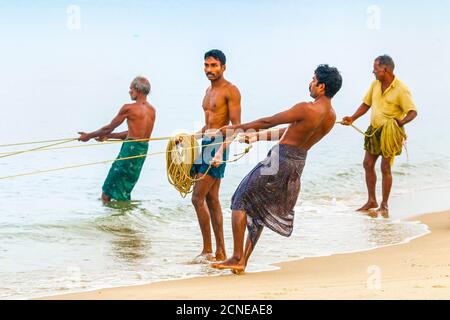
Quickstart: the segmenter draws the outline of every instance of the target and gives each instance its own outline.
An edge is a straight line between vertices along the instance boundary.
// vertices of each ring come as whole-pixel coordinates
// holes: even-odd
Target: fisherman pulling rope
[[[226,163],[236,161],[248,152],[251,145],[241,154],[236,154],[239,158],[232,160],[226,160],[227,146],[229,141],[223,145],[222,141],[214,142],[217,137],[208,137],[202,132],[192,135],[183,135],[187,138],[178,146],[181,136],[150,138],[155,119],[155,110],[146,100],[151,88],[148,80],[142,77],[136,77],[130,87],[130,96],[136,103],[124,105],[110,124],[92,133],[79,132],[81,137],[5,144],[1,144],[0,147],[11,147],[34,144],[50,143],[36,148],[0,153],[1,158],[33,152],[72,148],[78,148],[84,146],[59,146],[76,140],[87,141],[93,138],[103,143],[86,145],[87,146],[105,145],[118,142],[111,139],[119,139],[123,145],[117,159],[101,161],[0,177],[0,180],[11,178],[86,166],[103,163],[114,162],[104,184],[102,197],[103,201],[116,200],[129,200],[131,192],[139,177],[145,158],[150,155],[166,154],[168,180],[184,197],[193,190],[193,185],[209,176],[221,178]],[[394,61],[388,56],[380,56],[374,62],[374,73],[377,79],[373,82],[362,104],[353,116],[346,117],[336,123],[351,126],[365,136],[364,147],[366,151],[364,162],[368,192],[368,202],[358,210],[366,210],[378,207],[375,195],[375,175],[374,166],[378,156],[382,156],[381,170],[383,175],[383,200],[378,211],[386,217],[388,213],[387,203],[392,183],[391,169],[395,156],[399,155],[406,140],[404,126],[417,116],[417,111],[408,88],[393,75]],[[225,70],[220,60],[212,55],[205,57],[205,70],[212,83],[216,74]],[[366,133],[354,126],[353,122],[368,111],[372,108],[371,123]],[[154,140],[169,140],[166,151],[147,154],[148,142]],[[202,144],[202,155],[208,146],[218,146],[210,150],[210,160],[198,157],[198,143],[194,141],[200,137],[204,137]],[[111,132],[125,120],[128,120],[128,131],[117,133]],[[216,110],[205,108],[205,114],[207,121]],[[193,200],[194,205],[199,204],[198,197],[194,195]],[[212,86],[207,93],[206,99],[214,88]],[[197,164],[193,159],[202,160]],[[213,50],[218,58],[220,54]],[[220,159],[220,153],[225,157]],[[228,99],[228,104],[233,100]]]
[[[371,109],[371,116],[370,125],[365,134],[364,146],[365,152],[364,165],[366,182],[368,193],[368,200],[358,211],[367,211],[373,208],[378,208],[376,212],[384,217],[388,217],[388,201],[392,184],[392,178],[391,169],[395,156],[400,155],[406,136],[404,125],[413,120],[418,114],[410,92],[407,86],[395,77],[394,72],[395,65],[393,59],[386,55],[375,58],[373,70],[376,79],[372,84],[361,105],[352,116],[342,118],[342,125],[352,125],[352,123]],[[382,201],[379,207],[377,202],[375,189],[376,181],[375,163],[380,156],[382,157],[381,165],[382,179]]]
[[[156,112],[152,105],[147,101],[147,97],[150,92],[150,83],[145,77],[137,77],[131,83],[129,92],[131,99],[136,103],[125,104],[120,110],[117,116],[107,125],[96,131],[90,133],[80,132],[79,140],[85,142],[93,138],[99,141],[103,141],[107,139],[136,140],[143,139],[147,139],[147,141],[135,141],[127,143],[123,143],[121,149],[117,158],[130,158],[126,161],[115,161],[113,164],[103,185],[101,198],[104,202],[108,202],[112,199],[120,201],[126,201],[130,200],[130,194],[138,180],[143,164],[144,164],[148,148],[148,139],[150,138],[155,123]],[[112,133],[120,125],[127,119],[128,130],[120,133]]]

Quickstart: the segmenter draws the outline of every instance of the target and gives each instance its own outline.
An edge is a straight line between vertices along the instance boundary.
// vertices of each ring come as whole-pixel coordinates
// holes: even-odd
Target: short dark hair
[[[379,61],[379,64],[382,65],[389,67],[392,70],[396,69],[395,68],[395,64],[391,56],[384,54],[386,55],[382,55],[376,58],[375,61]]]
[[[331,67],[327,64],[320,64],[314,72],[318,82],[318,84],[325,84],[325,95],[330,98],[333,98],[335,94],[339,91],[342,85],[342,78],[340,73],[337,68]]]
[[[216,49],[214,49],[205,53],[204,57],[205,61],[208,57],[212,57],[215,58],[215,59],[220,61],[222,65],[225,65],[226,63],[226,57],[224,53],[220,50]]]

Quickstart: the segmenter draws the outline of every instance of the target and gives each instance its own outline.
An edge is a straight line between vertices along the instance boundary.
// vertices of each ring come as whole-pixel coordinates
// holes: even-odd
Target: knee
[[[391,174],[391,167],[389,163],[385,163],[381,165],[381,171],[383,176],[390,176]]]
[[[205,198],[198,195],[194,193],[192,196],[191,201],[195,208],[196,207],[197,207],[204,203],[205,199]]]
[[[375,164],[375,162],[371,160],[367,160],[367,159],[363,161],[363,166],[365,170],[374,170]]]
[[[206,201],[209,207],[210,206],[214,207],[216,206],[220,206],[220,202],[218,196],[208,194],[206,197]]]

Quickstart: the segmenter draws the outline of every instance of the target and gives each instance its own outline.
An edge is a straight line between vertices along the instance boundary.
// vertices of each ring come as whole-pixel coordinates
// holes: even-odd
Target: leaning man
[[[148,141],[151,135],[154,125],[156,113],[154,107],[147,101],[147,97],[150,92],[150,83],[145,77],[136,77],[132,82],[130,86],[129,94],[134,103],[126,104],[125,103],[111,123],[91,133],[79,132],[80,136],[78,140],[86,142],[93,138],[99,141],[103,141],[107,139],[118,139],[125,140],[118,156],[111,168],[102,188],[102,200],[106,203],[113,199],[119,201],[129,201],[131,192],[138,180],[143,165],[145,160],[148,148]],[[122,124],[127,119],[128,131],[113,133],[116,128]],[[119,159],[137,157],[131,159],[123,160]],[[128,143],[127,140],[133,140]]]

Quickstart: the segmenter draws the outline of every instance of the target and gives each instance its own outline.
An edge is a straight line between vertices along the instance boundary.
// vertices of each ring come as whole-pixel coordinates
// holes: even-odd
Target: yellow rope
[[[11,156],[35,151],[42,150],[45,148],[63,144],[77,140],[76,138],[72,138],[74,139],[69,139],[43,146],[27,150],[23,150],[14,152],[7,153],[0,156],[0,158],[3,158]]]
[[[170,184],[174,186],[176,190],[180,192],[180,195],[184,198],[193,191],[193,187],[196,182],[202,180],[208,173],[212,166],[211,162],[202,177],[191,177],[190,173],[193,163],[197,158],[199,145],[193,135],[182,134],[183,138],[178,144],[175,138],[169,140],[166,151],[166,165],[167,177]],[[234,154],[239,157],[237,159],[221,161],[223,163],[229,163],[238,161],[251,150],[252,145],[249,145],[241,154]],[[209,146],[222,144],[223,142],[218,143],[214,143],[207,145]],[[187,153],[186,150],[190,150]]]
[[[51,148],[51,146],[59,145],[61,144],[78,140],[78,138],[63,139],[55,140],[47,140],[50,141],[63,141],[61,142],[43,146],[36,148],[17,151],[5,152],[0,152],[0,158],[24,153],[33,152],[38,152],[42,151],[55,150],[77,148],[90,147],[95,146],[112,144],[119,143],[142,142],[149,141],[153,141],[170,140],[171,136],[165,137],[150,138],[140,139],[132,139],[128,140],[114,139],[109,139],[103,142],[91,144],[87,144],[74,146],[67,146],[61,147]],[[16,144],[0,145],[0,146],[14,146],[21,145],[42,143],[47,141],[38,141],[36,142],[28,142]]]
[[[25,176],[35,175],[36,174],[52,172],[57,171],[68,169],[77,168],[94,165],[98,164],[102,164],[116,161],[120,161],[149,156],[159,154],[166,153],[164,152],[156,152],[154,153],[150,153],[148,154],[115,159],[111,160],[106,160],[95,162],[76,165],[67,166],[58,168],[37,171],[19,174],[15,175],[7,176],[0,177],[0,180],[18,177]]]
[[[406,139],[406,135],[404,129],[404,128],[399,127],[397,122],[394,118],[389,118],[383,126],[383,129],[381,133],[381,149],[383,157],[390,158],[390,165],[393,166],[395,155],[402,150],[404,140]]]
[[[367,134],[363,131],[354,125],[352,124],[350,124],[350,126],[360,133],[367,137],[371,137],[382,127],[380,127],[375,130],[369,135]],[[337,121],[336,124],[340,124],[344,125],[343,122],[344,121]]]
[[[7,147],[24,145],[37,144],[53,142],[68,141],[78,140],[78,138],[66,138],[64,139],[45,140],[39,141],[23,142],[19,143],[9,144],[1,144],[0,147]],[[164,137],[150,138],[142,139],[130,140],[110,139],[106,140],[113,142],[113,141],[122,142],[128,142],[149,141],[164,140],[168,140],[173,137],[171,136],[168,136]]]
[[[0,145],[0,147],[6,147],[23,145],[36,144],[47,143],[52,142],[69,141],[75,140],[78,138],[68,138],[64,139],[46,140],[40,141],[26,142],[11,144],[4,144]]]
[[[385,158],[390,158],[390,165],[393,166],[395,155],[401,151],[405,141],[407,137],[404,128],[398,126],[397,121],[393,118],[388,118],[385,124],[377,128],[369,135],[364,132],[352,124],[351,125],[352,127],[365,136],[371,138],[380,128],[384,128],[381,133],[381,138],[380,142],[382,155]],[[339,121],[335,123],[343,124],[343,121]]]
[[[165,151],[156,152],[152,153],[149,153],[145,155],[141,155],[123,158],[114,159],[110,160],[106,160],[88,163],[76,165],[73,165],[45,170],[41,170],[13,175],[5,176],[0,177],[0,181],[1,180],[18,177],[34,175],[42,173],[45,173],[70,169],[89,166],[99,164],[103,164],[116,161],[121,161],[126,160],[143,157],[151,156],[161,154],[166,154],[167,150]],[[183,147],[182,150],[186,150],[193,149],[197,148],[197,146],[190,146],[188,147]],[[220,145],[223,143],[221,142],[217,143],[213,143],[209,146],[216,145]],[[241,158],[233,160],[227,162],[233,162],[238,160]],[[132,142],[132,140],[121,141],[124,142]],[[154,139],[160,139],[159,137]],[[194,182],[196,181],[194,178]]]
[[[74,138],[60,139],[19,143],[15,144],[8,144],[0,145],[0,147],[13,146],[17,146],[31,144],[36,144],[48,142],[60,142],[35,148],[16,151],[4,152],[0,152],[0,158],[8,157],[9,156],[31,152],[40,152],[44,151],[57,150],[77,148],[81,148],[97,146],[102,146],[111,144],[122,143],[138,142],[151,141],[156,141],[169,140],[175,136],[166,136],[162,137],[139,139],[128,140],[114,139],[109,139],[98,143],[86,144],[71,146],[56,147],[52,148],[54,146],[78,140],[78,138]],[[259,133],[267,131],[277,131],[278,129],[259,130]]]
[[[179,191],[183,198],[193,191],[193,185],[196,181],[190,177],[190,171],[198,153],[198,143],[193,135],[183,135],[182,139],[178,144],[175,138],[169,140],[166,150],[166,172],[169,183],[174,186],[177,191]],[[210,164],[206,172],[208,172],[211,166]]]
[[[144,141],[148,141],[149,139],[124,140],[118,140],[120,139],[115,140],[111,139],[103,142],[89,144],[85,144],[73,146],[67,146],[50,148],[51,145],[47,145],[39,148],[32,149],[19,151],[20,152],[1,152],[0,155],[12,155],[22,153],[29,152],[34,151],[32,152],[37,152],[55,150],[78,148],[80,148],[98,146],[113,144],[122,143],[137,142]],[[154,140],[167,140],[166,137],[162,137],[164,138],[154,138]],[[77,140],[77,138],[71,140],[67,142],[69,142],[75,140]]]

